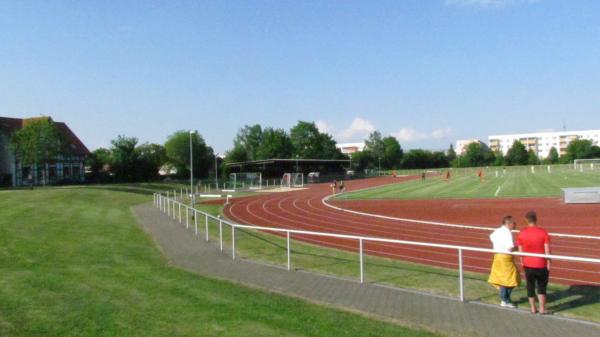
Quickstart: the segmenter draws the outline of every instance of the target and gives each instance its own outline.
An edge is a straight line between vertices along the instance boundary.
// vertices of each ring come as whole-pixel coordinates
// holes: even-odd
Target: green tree
[[[412,149],[407,152],[403,157],[402,162],[402,167],[409,169],[415,169],[430,168],[432,164],[432,160],[431,153],[425,150],[419,149]]]
[[[189,131],[180,130],[169,136],[165,144],[166,156],[169,163],[176,168],[178,177],[189,177],[190,169],[190,136],[192,141],[194,172],[194,177],[199,178],[203,178],[207,177],[210,170],[212,170],[214,159],[213,149],[206,144],[202,136],[198,133],[194,133],[190,135]]]
[[[64,140],[62,138],[55,123],[48,117],[38,118],[28,121],[23,128],[13,133],[8,147],[23,166],[31,166],[36,165],[42,171],[42,183],[46,185],[48,173],[46,169],[46,164],[56,160],[58,155],[63,154],[67,151]]]
[[[293,157],[308,159],[339,159],[346,158],[336,147],[336,143],[329,134],[319,132],[319,131],[314,122],[299,121],[290,131],[290,137],[293,148]]]
[[[377,159],[375,159],[370,151],[359,151],[351,154],[352,168],[359,172],[361,172],[367,169],[373,169],[376,167],[376,163]]]
[[[528,152],[524,145],[519,141],[515,140],[505,156],[505,161],[507,165],[527,165],[529,157]]]
[[[382,141],[384,150],[382,158],[382,165],[387,169],[396,169],[400,167],[402,162],[403,152],[400,144],[396,138],[392,136],[388,136],[382,139]]]
[[[108,173],[110,172],[111,158],[111,150],[104,148],[98,148],[90,153],[90,154],[86,159],[86,165],[90,170],[90,180],[97,182],[104,182],[109,178]]]
[[[234,148],[243,149],[246,153],[246,160],[251,161],[258,160],[258,151],[261,143],[263,139],[263,131],[261,126],[257,124],[253,125],[247,125],[240,129],[237,134],[234,140]]]
[[[449,148],[446,153],[447,160],[450,164],[451,163],[456,159],[457,155],[455,150],[454,149],[452,144],[450,144]]]
[[[282,129],[276,129],[268,127],[262,133],[262,140],[257,150],[257,160],[265,159],[280,158],[286,159],[292,157],[293,148],[291,140],[287,133]]]
[[[136,166],[138,163],[138,154],[136,150],[136,146],[138,142],[138,139],[134,137],[127,137],[120,134],[117,138],[111,141],[111,170],[114,174],[115,179],[118,181],[127,182],[136,181]]]
[[[600,157],[600,152],[597,146],[593,145],[592,141],[585,139],[575,139],[570,142],[567,147],[566,152],[566,159],[569,163],[577,159],[589,159],[597,157]]]
[[[385,153],[385,144],[382,137],[381,133],[378,131],[373,131],[368,137],[365,141],[365,150],[370,152],[376,158],[380,158],[384,157]]]
[[[167,161],[167,157],[165,148],[159,144],[144,143],[136,148],[138,160],[137,169],[136,180],[145,181],[156,179],[159,175],[159,170]]]
[[[490,156],[494,154],[483,144],[479,142],[471,142],[467,147],[464,156],[464,160],[468,166],[474,167],[475,166],[484,166],[490,164],[494,159]]]
[[[533,149],[529,149],[527,153],[528,153],[528,155],[527,164],[532,165],[537,165],[540,163],[537,155]]]
[[[505,158],[502,153],[501,151],[496,151],[494,154],[494,160],[493,165],[496,166],[504,166],[505,164]]]
[[[559,161],[559,154],[556,148],[555,147],[551,147],[551,148],[549,151],[549,153],[546,159],[546,162],[549,164],[557,164]]]

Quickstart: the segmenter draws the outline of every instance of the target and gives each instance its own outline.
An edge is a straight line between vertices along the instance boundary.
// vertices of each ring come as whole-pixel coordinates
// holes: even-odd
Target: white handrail
[[[223,219],[219,216],[214,216],[168,197],[158,193],[158,205],[164,204],[163,198],[168,203],[173,203],[173,209],[177,205],[201,214],[206,218],[206,236],[208,241],[208,218],[213,219],[219,223],[219,241],[220,250],[223,251],[223,233],[222,224],[232,227],[232,237],[236,228],[257,230],[261,231],[272,232],[286,233],[287,241],[288,269],[290,268],[291,260],[289,245],[291,234],[339,238],[344,239],[357,240],[359,244],[358,248],[360,256],[360,281],[362,284],[364,280],[363,257],[363,246],[364,242],[375,242],[426,247],[456,250],[458,254],[460,298],[459,300],[464,301],[464,291],[463,252],[466,251],[496,254],[498,253],[516,256],[536,257],[548,259],[588,263],[600,264],[600,259],[549,254],[541,254],[517,252],[504,252],[491,249],[468,246],[453,245],[383,238],[312,231],[294,229],[238,224]],[[235,260],[235,242],[232,246],[232,255]]]

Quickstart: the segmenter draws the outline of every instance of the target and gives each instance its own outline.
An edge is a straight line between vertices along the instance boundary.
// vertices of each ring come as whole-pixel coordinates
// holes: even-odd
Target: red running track
[[[439,226],[384,219],[350,213],[334,209],[324,204],[321,200],[332,192],[328,184],[317,184],[303,190],[281,193],[268,193],[261,195],[234,199],[225,209],[226,216],[236,222],[260,226],[285,228],[334,233],[476,247],[491,248],[488,231]],[[458,266],[457,252],[453,250],[383,243],[365,242],[364,249],[367,254],[436,266],[450,268],[456,270]],[[457,214],[464,213],[467,220],[474,214],[481,215],[475,223],[464,222],[459,224],[477,225],[491,227],[501,218],[489,202],[484,202],[452,210],[444,208],[443,201],[430,200],[412,201],[421,205],[413,210],[414,219],[442,221],[456,224]],[[561,261],[553,261],[551,273],[551,280],[556,283],[600,286],[600,265],[596,264]],[[600,241],[596,240],[554,237],[552,241],[552,254],[585,257],[600,258]],[[340,207],[382,214],[406,217],[407,213],[402,213],[402,200],[395,208],[392,201],[336,201],[330,203]],[[324,237],[294,235],[294,239],[316,244],[352,251],[358,251],[358,243],[354,240]],[[487,273],[491,264],[491,254],[464,251],[464,265],[466,270],[476,272]],[[378,178],[350,181],[346,183],[347,190],[354,190],[392,183],[397,183],[413,178],[407,177],[401,178],[382,177]],[[565,211],[554,205],[555,200],[551,198],[526,199],[537,207],[545,208],[544,216],[552,216],[552,209],[556,209],[557,214]],[[551,232],[568,233],[565,226],[548,226]],[[517,211],[524,201],[519,199],[511,199],[506,205],[512,204]],[[588,212],[574,212],[579,217],[590,219],[593,215]],[[581,233],[581,227],[573,232]],[[541,206],[552,203],[552,207]],[[598,208],[592,209],[597,212]]]

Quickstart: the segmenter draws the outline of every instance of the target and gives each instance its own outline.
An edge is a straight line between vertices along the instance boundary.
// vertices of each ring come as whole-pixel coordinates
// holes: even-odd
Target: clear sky
[[[0,1],[0,116],[17,117],[48,115],[68,123],[91,149],[107,145],[118,134],[138,137],[140,141],[163,142],[169,134],[178,129],[197,129],[219,153],[229,149],[238,127],[255,123],[288,129],[299,120],[314,120],[340,142],[358,141],[374,129],[397,136],[404,148],[444,149],[458,138],[486,138],[491,134],[562,129],[563,120],[569,130],[600,128],[600,1],[548,0],[262,1]]]

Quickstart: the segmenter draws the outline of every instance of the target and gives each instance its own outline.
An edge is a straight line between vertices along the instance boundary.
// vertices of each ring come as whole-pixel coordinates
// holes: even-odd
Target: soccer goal
[[[587,171],[592,171],[600,169],[600,158],[595,158],[597,159],[578,159],[574,160],[574,169],[580,171],[580,172]]]
[[[299,187],[303,187],[304,183],[304,177],[303,173],[285,173],[282,177],[280,187],[285,188]]]
[[[242,172],[238,173],[230,173],[230,182],[235,189],[248,189],[253,190],[262,189],[263,180],[262,179],[262,173],[258,172]]]

